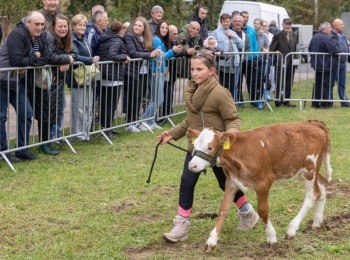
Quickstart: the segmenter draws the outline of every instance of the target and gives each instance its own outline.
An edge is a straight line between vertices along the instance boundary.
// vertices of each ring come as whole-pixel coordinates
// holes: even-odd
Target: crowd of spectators
[[[108,138],[113,139],[118,132],[112,129],[118,103],[121,102],[126,124],[125,130],[134,133],[160,128],[164,120],[156,119],[171,114],[172,110],[174,84],[178,76],[185,78],[190,77],[188,64],[184,64],[182,71],[177,71],[176,60],[170,58],[185,57],[189,58],[199,52],[206,52],[215,57],[220,83],[231,92],[234,101],[243,107],[243,82],[245,80],[251,104],[259,109],[263,109],[265,101],[275,100],[275,106],[293,107],[294,105],[282,99],[291,97],[295,67],[288,53],[296,51],[298,36],[292,29],[292,20],[288,18],[283,20],[283,30],[277,30],[276,21],[265,21],[260,18],[254,19],[254,27],[248,25],[249,11],[225,13],[220,16],[221,27],[209,34],[207,17],[209,10],[206,6],[200,4],[186,26],[178,28],[164,20],[164,9],[158,5],[152,7],[149,20],[141,16],[131,21],[113,21],[109,24],[108,13],[102,5],[92,6],[90,22],[83,14],[76,14],[71,21],[59,11],[59,1],[43,0],[43,8],[29,13],[10,34],[1,48],[0,68],[52,65],[50,89],[45,89],[35,84],[35,73],[29,71],[24,74],[17,72],[16,89],[10,88],[10,73],[1,74],[1,151],[6,151],[8,147],[5,125],[7,120],[8,102],[16,108],[18,119],[18,148],[26,145],[32,122],[33,107],[35,110],[34,116],[38,123],[40,146],[41,152],[50,155],[59,155],[59,150],[51,146],[49,140],[62,137],[63,128],[62,123],[65,107],[65,83],[71,90],[72,113],[71,134],[85,133],[93,129],[97,120],[91,120],[95,115]],[[342,106],[349,106],[345,92],[345,82],[346,62],[343,56],[332,62],[339,64],[325,73],[320,74],[320,66],[328,66],[318,62],[315,66],[315,56],[312,55],[312,64],[316,71],[316,80],[314,90],[314,98],[321,98],[323,103],[316,101],[312,106],[316,108],[332,107],[332,101],[324,103],[325,99],[333,100],[332,87],[337,83]],[[312,41],[319,43],[310,45],[310,51],[332,53],[349,52],[345,37],[342,32],[344,26],[341,20],[337,19],[331,24],[323,23],[315,36],[324,39],[335,39],[336,44],[335,49],[329,50],[327,46],[321,46],[316,38]],[[74,62],[82,62],[85,66],[94,65],[101,71],[101,79],[89,82],[82,89],[72,72],[80,65],[73,65]],[[13,163],[23,159],[36,159],[36,156],[24,149],[9,157]],[[281,70],[282,60],[273,58],[268,52],[279,52],[284,58],[289,57],[285,63],[286,69]],[[24,35],[29,41],[16,43],[17,48],[7,48],[20,35]],[[285,76],[284,95],[281,95],[281,87],[277,83]],[[77,140],[88,141],[90,137],[83,135],[77,136]],[[270,90],[275,90],[275,96],[271,97]],[[245,56],[240,52],[249,52]],[[140,59],[134,62],[130,59]]]

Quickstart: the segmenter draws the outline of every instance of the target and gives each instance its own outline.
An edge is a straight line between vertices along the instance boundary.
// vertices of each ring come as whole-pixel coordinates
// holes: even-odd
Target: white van
[[[278,29],[282,29],[282,22],[284,18],[288,18],[289,16],[285,8],[278,6],[259,2],[237,1],[225,1],[222,7],[220,14],[226,13],[231,15],[233,11],[247,11],[249,14],[249,19],[248,24],[252,26],[255,18],[261,18],[266,21],[270,23],[271,20],[276,20]],[[221,26],[219,18],[218,24],[218,28]]]

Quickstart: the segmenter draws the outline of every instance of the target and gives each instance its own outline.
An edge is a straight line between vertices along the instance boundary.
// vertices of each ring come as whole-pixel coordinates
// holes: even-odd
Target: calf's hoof
[[[213,251],[213,249],[214,251],[216,247],[217,246],[213,245],[206,244],[205,249],[204,248],[205,253],[209,253]]]
[[[285,237],[286,240],[290,240],[294,239],[295,235],[290,235],[287,233]]]

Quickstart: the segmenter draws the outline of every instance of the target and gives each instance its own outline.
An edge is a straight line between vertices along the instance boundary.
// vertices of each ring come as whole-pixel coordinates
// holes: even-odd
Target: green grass
[[[251,232],[242,232],[236,229],[238,219],[234,208],[226,219],[217,249],[207,256],[203,251],[206,240],[215,223],[215,219],[200,218],[201,213],[216,213],[223,194],[219,189],[216,180],[211,171],[201,177],[197,185],[190,232],[188,240],[177,244],[170,244],[163,241],[162,234],[172,229],[172,221],[176,213],[179,182],[183,165],[184,152],[169,145],[160,146],[154,169],[151,183],[146,183],[154,154],[157,132],[153,134],[149,133],[129,134],[122,131],[111,147],[103,137],[88,143],[73,143],[76,155],[65,146],[60,155],[55,157],[39,154],[39,160],[31,162],[22,162],[15,165],[17,173],[13,173],[2,160],[0,164],[0,259],[239,259],[347,259],[350,252],[350,200],[350,161],[347,157],[350,153],[350,109],[340,108],[329,110],[318,110],[308,109],[301,111],[295,108],[279,108],[272,112],[267,110],[259,111],[246,104],[246,108],[238,110],[242,121],[242,131],[273,123],[314,119],[323,120],[330,129],[332,144],[332,154],[333,180],[330,186],[325,211],[325,224],[320,230],[311,230],[312,211],[306,216],[294,240],[284,240],[284,236],[290,221],[297,213],[303,201],[303,185],[299,180],[277,181],[270,192],[271,217],[277,232],[278,244],[273,248],[267,247],[264,226],[261,221]],[[248,191],[247,196],[256,208],[256,198],[253,191]],[[187,140],[183,139],[175,143],[185,148]],[[181,117],[174,119],[179,122]]]

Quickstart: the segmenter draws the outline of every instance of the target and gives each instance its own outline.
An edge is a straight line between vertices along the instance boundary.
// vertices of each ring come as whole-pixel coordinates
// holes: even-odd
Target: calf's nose
[[[196,170],[197,166],[195,163],[191,162],[189,162],[189,170],[194,171]]]

